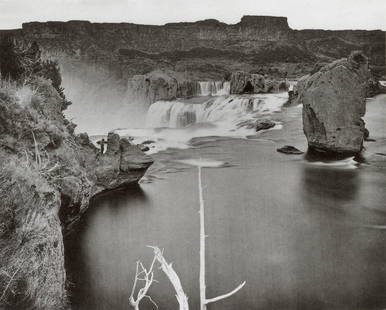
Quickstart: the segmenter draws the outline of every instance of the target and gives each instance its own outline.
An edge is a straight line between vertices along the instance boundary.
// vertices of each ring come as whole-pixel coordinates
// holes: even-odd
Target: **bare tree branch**
[[[240,284],[240,285],[230,292],[226,294],[215,297],[210,299],[206,299],[206,304],[212,303],[229,297],[233,295],[241,289],[246,283],[246,281]]]
[[[167,263],[167,262],[159,248],[155,246],[147,246],[153,249],[155,257],[160,264],[162,270],[168,278],[172,284],[175,290],[176,294],[176,298],[179,304],[179,309],[182,310],[187,310],[189,309],[188,302],[188,298],[184,291],[183,290],[181,282],[177,274],[173,268],[171,263]]]

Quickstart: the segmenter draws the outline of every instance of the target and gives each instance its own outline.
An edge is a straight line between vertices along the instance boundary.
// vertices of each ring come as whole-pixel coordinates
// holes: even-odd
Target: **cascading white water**
[[[188,103],[177,101],[160,101],[153,104],[148,111],[145,125],[149,128],[159,128],[163,127],[174,128],[181,128],[198,123],[222,123],[235,124],[247,118],[257,114],[261,115],[268,114],[278,111],[283,103],[283,100],[278,99],[279,96],[264,96],[241,97],[235,96],[230,96],[226,98],[220,97],[210,99],[202,104]]]
[[[199,83],[199,87],[200,91],[199,96],[222,96],[229,95],[230,93],[230,82],[228,81],[201,81],[197,83]]]
[[[289,85],[288,91],[293,91],[295,86],[296,86],[297,82],[296,80],[290,80],[288,81]]]
[[[244,138],[250,135],[257,134],[253,127],[239,125],[243,123],[253,122],[258,118],[268,118],[270,114],[280,111],[283,104],[287,101],[288,97],[287,93],[271,94],[247,96],[219,96],[210,98],[202,103],[197,103],[178,101],[158,101],[151,105],[147,113],[146,122],[146,128],[128,129],[124,129],[117,131],[121,136],[129,136],[134,144],[140,144],[144,142],[150,147],[149,153],[153,153],[172,148],[177,148],[182,149],[190,147],[190,142],[193,138],[213,136],[222,136]],[[278,124],[273,129],[280,129],[282,125]]]

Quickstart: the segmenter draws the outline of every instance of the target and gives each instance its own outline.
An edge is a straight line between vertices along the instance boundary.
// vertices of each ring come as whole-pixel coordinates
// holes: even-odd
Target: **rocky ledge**
[[[107,153],[102,154],[90,141],[86,134],[74,135],[74,124],[64,118],[63,111],[67,105],[66,101],[49,80],[39,77],[33,77],[24,86],[2,80],[0,86],[0,195],[1,199],[0,216],[0,309],[67,309],[66,276],[64,265],[63,234],[68,233],[87,208],[91,198],[101,192],[118,188],[123,188],[140,179],[152,163],[152,159],[141,152],[138,147],[112,133],[108,137]]]

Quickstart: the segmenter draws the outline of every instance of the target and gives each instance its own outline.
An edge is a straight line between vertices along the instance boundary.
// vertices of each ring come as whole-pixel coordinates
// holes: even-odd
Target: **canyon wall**
[[[93,23],[86,21],[52,22],[38,22],[24,23],[22,29],[13,31],[17,37],[30,41],[37,41],[46,52],[46,56],[58,58],[64,64],[73,65],[78,62],[101,65],[111,71],[113,76],[119,79],[138,74],[144,74],[157,69],[165,69],[189,73],[196,79],[210,78],[217,79],[230,72],[238,70],[254,73],[266,73],[270,70],[282,75],[286,73],[293,76],[299,76],[310,71],[315,62],[327,62],[344,57],[354,50],[361,50],[369,55],[370,65],[378,75],[385,75],[385,32],[378,30],[370,31],[358,30],[336,31],[314,30],[294,30],[289,27],[286,17],[244,16],[239,23],[229,25],[213,19],[186,23],[171,23],[160,26],[150,25],[140,25],[129,23]]]
[[[323,65],[346,56],[355,50],[362,50],[369,58],[370,70],[378,77],[385,76],[385,32],[380,30],[369,31],[361,30],[294,30],[289,27],[286,17],[244,16],[238,24],[226,24],[213,19],[194,22],[178,23],[171,23],[159,26],[155,25],[140,25],[129,23],[92,23],[88,21],[48,22],[32,22],[23,24],[22,29],[10,31],[0,31],[0,35],[4,33],[11,33],[22,42],[36,41],[43,50],[43,57],[56,59],[60,63],[63,82],[68,98],[77,104],[68,110],[67,115],[78,123],[81,129],[97,134],[110,128],[126,127],[128,123],[139,125],[143,122],[144,111],[133,109],[133,105],[125,104],[145,95],[139,92],[147,89],[146,79],[132,85],[141,76],[151,75],[151,72],[176,72],[172,74],[183,79],[169,84],[182,85],[188,94],[194,92],[188,81],[229,80],[233,72],[243,71],[252,74],[258,74],[276,79],[297,78],[314,71]],[[145,102],[154,102],[154,98],[172,98],[177,91],[167,90],[164,86],[154,89],[159,84],[156,79],[149,89],[149,94],[145,96]],[[108,120],[104,118],[105,112],[110,114]],[[99,109],[92,109],[97,101]]]

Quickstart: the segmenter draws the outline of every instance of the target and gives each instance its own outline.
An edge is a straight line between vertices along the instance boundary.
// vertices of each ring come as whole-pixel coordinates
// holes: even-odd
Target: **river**
[[[217,168],[203,168],[203,176],[207,242],[206,269],[207,296],[212,297],[228,292],[245,280],[247,284],[234,296],[209,306],[209,310],[260,309],[278,310],[283,309],[385,309],[386,302],[386,225],[386,169],[380,165],[357,163],[351,158],[338,161],[326,161],[307,155],[285,155],[275,151],[286,143],[306,151],[306,141],[302,131],[300,106],[271,111],[271,117],[280,124],[277,130],[268,130],[257,135],[237,136],[232,129],[221,137],[217,134],[193,138],[186,147],[157,149],[153,154],[155,162],[139,185],[133,186],[126,191],[104,194],[93,201],[73,239],[67,245],[67,266],[73,286],[71,299],[74,309],[129,309],[128,300],[134,279],[136,262],[139,258],[147,266],[152,258],[152,252],[146,245],[156,245],[163,249],[166,260],[171,261],[189,298],[190,309],[199,309],[199,231],[197,167],[184,164],[184,160],[213,160],[225,163]],[[386,96],[380,96],[368,101],[366,121],[372,137],[378,141],[366,143],[366,157],[386,149]],[[173,288],[161,271],[157,269],[154,276],[159,281],[151,287],[149,294],[161,309],[179,309]],[[139,309],[155,309],[154,305],[145,300]],[[162,141],[174,130],[169,128]]]

